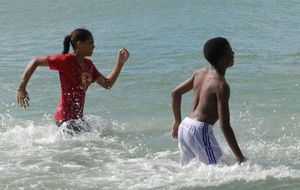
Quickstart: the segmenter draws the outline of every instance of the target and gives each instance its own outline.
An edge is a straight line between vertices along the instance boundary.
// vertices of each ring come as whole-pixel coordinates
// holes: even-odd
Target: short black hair
[[[221,58],[223,57],[226,49],[226,45],[230,45],[227,39],[222,37],[218,37],[210,39],[206,42],[203,48],[204,57],[206,58],[208,62],[214,66],[217,64],[220,59]]]

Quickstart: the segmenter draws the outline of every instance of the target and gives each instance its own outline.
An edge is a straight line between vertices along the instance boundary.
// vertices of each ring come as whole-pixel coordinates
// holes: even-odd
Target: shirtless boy
[[[216,164],[222,155],[222,152],[213,134],[212,127],[219,120],[221,129],[225,137],[239,164],[245,160],[237,142],[233,131],[230,124],[230,116],[228,103],[230,95],[230,88],[225,78],[225,73],[227,69],[233,65],[234,59],[234,54],[229,43],[225,38],[219,37],[208,40],[204,46],[203,51],[205,57],[211,66],[207,66],[195,71],[191,77],[175,88],[172,92],[172,106],[175,119],[172,128],[172,135],[174,138],[178,138],[178,144],[180,151],[180,161],[182,166],[187,165],[193,158],[197,157],[199,161],[208,164]],[[181,96],[192,89],[193,95],[192,106],[190,114],[182,122],[181,113]]]

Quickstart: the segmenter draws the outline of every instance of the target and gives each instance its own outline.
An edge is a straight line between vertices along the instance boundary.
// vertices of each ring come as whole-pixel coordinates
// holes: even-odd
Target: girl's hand
[[[17,92],[16,99],[17,97],[17,102],[20,107],[25,108],[29,107],[29,101],[30,99],[28,94],[26,90],[25,89],[23,90],[18,90]]]
[[[118,57],[118,63],[122,64],[122,65],[126,62],[129,57],[130,54],[129,53],[127,49],[125,48],[121,48],[123,49],[120,49]]]

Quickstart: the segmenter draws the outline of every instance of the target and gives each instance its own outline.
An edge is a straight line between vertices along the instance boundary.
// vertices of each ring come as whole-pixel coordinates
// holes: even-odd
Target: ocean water
[[[71,0],[11,1],[0,0],[0,85],[1,89],[0,104],[0,190],[31,189],[154,189],[223,189],[300,189],[300,91],[299,67],[300,53],[300,4],[297,0],[279,1],[251,1],[225,0],[207,1],[191,0],[187,1],[139,0],[91,0],[87,1]],[[235,65],[226,72],[231,89],[230,107],[231,113],[231,123],[240,146],[248,161],[240,166],[235,163],[234,157],[217,124],[214,128],[215,135],[224,152],[223,161],[215,166],[206,166],[194,161],[190,166],[183,168],[179,167],[179,153],[176,140],[171,138],[170,129],[173,120],[170,91],[206,63],[202,53],[202,47],[208,38],[223,36],[229,39],[235,53]],[[58,74],[46,68],[37,68],[28,85],[28,90],[31,100],[29,109],[21,109],[16,106],[15,95],[22,72],[30,59],[39,55],[49,55],[61,52],[63,37],[77,27],[85,27],[93,33],[96,47],[92,59],[97,68],[105,75],[109,73],[114,65],[118,51],[122,46],[129,49],[131,56],[112,90],[105,90],[93,84],[89,89],[86,98],[85,117],[94,129],[89,133],[70,137],[61,132],[53,123],[53,113],[57,104],[59,93],[59,83]],[[182,107],[182,116],[188,115],[192,98],[190,93],[183,96]]]

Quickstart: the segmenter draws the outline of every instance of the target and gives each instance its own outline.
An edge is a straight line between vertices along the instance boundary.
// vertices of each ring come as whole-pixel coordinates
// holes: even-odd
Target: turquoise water
[[[0,85],[1,89],[0,108],[0,189],[253,189],[300,189],[300,156],[299,71],[298,61],[300,57],[300,4],[296,1],[240,1],[232,0],[200,1],[194,0],[184,1],[134,0],[96,1],[54,0],[32,1],[2,0],[0,11],[0,50],[2,54],[0,58]],[[170,130],[172,122],[170,91],[177,85],[191,75],[193,71],[206,63],[201,51],[206,40],[217,35],[228,38],[235,52],[235,65],[227,71],[227,79],[231,87],[230,107],[231,111],[231,122],[241,148],[249,161],[238,167],[234,162],[234,158],[217,124],[214,130],[219,143],[224,151],[224,161],[216,166],[205,166],[195,162],[186,168],[179,168],[179,154],[176,140],[171,139]],[[46,68],[39,68],[32,77],[28,85],[31,107],[26,111],[15,106],[15,93],[22,73],[28,61],[35,56],[55,54],[62,51],[62,42],[65,35],[77,27],[87,27],[94,35],[96,48],[92,57],[94,63],[103,74],[108,74],[113,66],[119,49],[125,46],[132,54],[113,89],[108,91],[95,85],[90,87],[86,98],[85,117],[94,127],[91,133],[71,138],[62,134],[52,121],[52,116],[57,104],[59,93],[58,74]],[[187,115],[191,101],[191,93],[183,97],[182,115]]]

